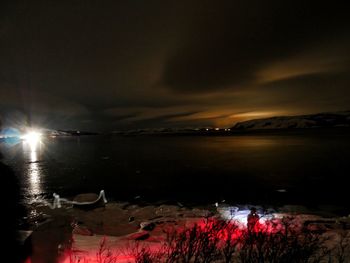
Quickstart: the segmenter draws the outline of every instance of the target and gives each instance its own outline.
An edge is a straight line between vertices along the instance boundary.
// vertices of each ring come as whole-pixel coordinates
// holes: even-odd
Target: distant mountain
[[[251,120],[238,123],[231,129],[235,131],[242,130],[240,131],[259,130],[289,129],[323,128],[338,127],[350,127],[350,111],[342,111],[344,112],[327,113],[323,113],[307,115],[293,116],[283,116]]]

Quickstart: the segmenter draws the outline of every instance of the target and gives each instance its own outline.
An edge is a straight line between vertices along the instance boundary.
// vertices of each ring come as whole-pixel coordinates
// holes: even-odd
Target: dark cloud
[[[190,33],[191,37],[185,40],[183,45],[170,57],[165,65],[163,80],[164,84],[176,90],[200,92],[208,89],[213,90],[224,88],[239,88],[243,85],[255,83],[256,79],[256,71],[272,62],[295,55],[307,49],[314,48],[324,42],[344,34],[348,35],[349,24],[345,10],[340,5],[320,4],[316,5],[309,1],[295,1],[291,2],[285,1],[258,1],[254,4],[250,1],[228,1],[218,5],[213,2],[200,9],[197,22]]]
[[[178,123],[177,118],[186,117],[190,116],[198,112],[181,112],[179,113],[167,114],[155,116],[154,117],[138,118],[137,117],[135,121],[132,121],[132,125],[129,127],[135,127],[135,123],[137,128],[158,128],[173,127],[177,125]],[[179,123],[182,125],[181,126],[187,125],[193,127],[193,123],[190,122],[192,121],[185,122],[187,121],[183,121]],[[129,124],[130,125],[131,124],[126,122],[124,126]]]
[[[309,74],[272,82],[262,86],[267,95],[264,99],[269,100],[268,103],[272,103],[278,101],[282,104],[301,108],[305,110],[309,107],[314,107],[316,103],[320,109],[324,108],[336,110],[342,109],[346,111],[349,104],[350,106],[349,86],[350,88],[350,70],[348,71],[332,73],[314,74]]]
[[[231,126],[232,122],[246,118],[283,113],[311,112],[344,109],[349,101],[349,64],[350,28],[347,10],[340,2],[316,3],[312,1],[168,1],[18,1],[2,1],[0,6],[0,113],[8,124],[33,122],[50,127],[102,130],[156,126],[189,126],[219,124]]]

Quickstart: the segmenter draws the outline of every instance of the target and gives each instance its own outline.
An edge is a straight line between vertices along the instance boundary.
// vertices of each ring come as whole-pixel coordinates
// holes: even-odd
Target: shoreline
[[[228,220],[228,214],[233,208],[237,216],[235,220],[241,220],[242,226],[246,225],[247,214],[251,206],[230,206],[226,204],[212,205],[191,208],[177,205],[146,205],[142,206],[126,202],[109,202],[103,206],[87,210],[76,208],[70,205],[64,205],[60,208],[53,209],[42,203],[33,203],[28,209],[28,230],[32,231],[30,242],[32,249],[32,258],[48,258],[53,256],[67,258],[67,251],[79,252],[74,256],[90,258],[94,256],[104,238],[108,239],[108,246],[115,250],[119,250],[132,242],[140,241],[144,245],[159,246],[165,239],[165,229],[173,229],[184,228],[199,222],[203,222],[209,218],[217,218]],[[318,228],[333,232],[342,229],[349,232],[350,226],[350,216],[322,215],[318,212],[308,210],[300,206],[286,206],[279,211],[271,209],[264,216],[262,207],[256,206],[262,218],[271,215],[275,217],[283,216],[294,217],[303,222],[308,222]]]
[[[107,206],[112,204],[119,206],[123,209],[127,209],[130,207],[152,207],[167,206],[176,207],[189,210],[194,209],[199,209],[208,210],[212,212],[215,211],[217,206],[229,207],[228,206],[236,207],[241,210],[244,209],[248,209],[251,207],[257,207],[262,211],[270,211],[290,213],[305,213],[317,215],[325,217],[343,217],[350,216],[350,206],[343,204],[335,204],[332,202],[328,203],[312,204],[307,203],[305,204],[298,202],[281,204],[281,202],[270,203],[258,202],[239,202],[235,203],[224,200],[220,202],[207,202],[203,201],[199,202],[193,201],[187,201],[163,200],[155,201],[143,200],[139,195],[131,199],[125,199],[117,201],[108,197]],[[53,203],[53,198],[37,197],[33,199],[22,198],[20,203],[29,211],[35,210],[39,207],[50,207]],[[75,196],[71,196],[63,199],[70,200],[74,200]],[[65,205],[66,208],[72,208],[68,205]]]

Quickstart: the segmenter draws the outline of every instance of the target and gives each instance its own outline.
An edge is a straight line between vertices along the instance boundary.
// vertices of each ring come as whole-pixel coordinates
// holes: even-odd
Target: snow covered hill
[[[280,129],[294,129],[315,128],[338,127],[350,127],[350,111],[342,111],[344,112],[326,113],[322,113],[309,115],[291,116],[285,116],[275,117],[260,119],[256,119],[237,123],[233,128],[235,130],[257,130]]]

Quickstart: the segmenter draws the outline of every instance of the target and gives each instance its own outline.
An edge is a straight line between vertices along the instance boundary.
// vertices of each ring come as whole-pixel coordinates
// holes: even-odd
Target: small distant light
[[[215,128],[216,131],[220,130],[218,129],[220,128]]]
[[[207,129],[206,127],[206,131],[209,131],[208,127]]]

